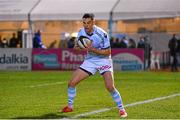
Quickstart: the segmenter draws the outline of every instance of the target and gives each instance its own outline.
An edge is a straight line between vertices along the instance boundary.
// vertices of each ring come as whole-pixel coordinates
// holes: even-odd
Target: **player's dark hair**
[[[94,18],[94,14],[92,13],[85,13],[82,18],[91,18],[92,21]]]

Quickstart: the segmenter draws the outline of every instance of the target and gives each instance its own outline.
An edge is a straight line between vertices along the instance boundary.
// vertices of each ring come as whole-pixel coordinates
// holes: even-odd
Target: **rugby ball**
[[[84,49],[90,46],[92,42],[88,37],[84,36],[80,36],[77,42],[78,46],[82,49]]]

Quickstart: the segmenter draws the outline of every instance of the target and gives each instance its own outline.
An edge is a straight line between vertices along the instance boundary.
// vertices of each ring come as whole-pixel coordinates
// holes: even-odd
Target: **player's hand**
[[[87,49],[87,51],[92,52],[96,53],[95,52],[96,50],[97,49],[91,46],[90,45]]]
[[[74,49],[78,51],[83,50],[78,46],[77,42],[75,42]]]
[[[92,45],[92,41],[91,43],[87,48],[83,49],[90,52],[93,50],[91,49],[95,49]]]
[[[91,52],[101,55],[110,55],[111,53],[111,48],[105,49],[100,49],[102,50],[92,47],[92,46],[88,48],[88,51]]]

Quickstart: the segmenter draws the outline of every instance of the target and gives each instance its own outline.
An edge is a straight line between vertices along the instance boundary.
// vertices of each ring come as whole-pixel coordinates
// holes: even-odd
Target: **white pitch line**
[[[178,94],[174,94],[167,96],[160,97],[147,100],[143,101],[141,101],[133,103],[128,104],[123,107],[130,107],[143,104],[149,103],[162,100],[175,97],[180,96],[180,93],[176,93]],[[71,118],[75,119],[81,117],[87,116],[95,114],[105,112],[116,108],[118,107],[112,107],[110,108],[106,108],[98,110],[93,111],[80,114],[76,115],[72,117]]]
[[[36,85],[28,86],[28,87],[32,88],[36,87],[40,87],[53,85],[62,84],[67,83],[65,82],[57,82],[53,83],[48,83]]]

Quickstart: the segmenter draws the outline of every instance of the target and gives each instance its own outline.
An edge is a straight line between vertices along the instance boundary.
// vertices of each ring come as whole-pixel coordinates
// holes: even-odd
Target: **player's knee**
[[[68,86],[69,87],[75,87],[76,86],[76,82],[72,81],[69,81]]]
[[[115,89],[113,85],[107,85],[106,87],[109,92],[115,91],[113,90]]]

